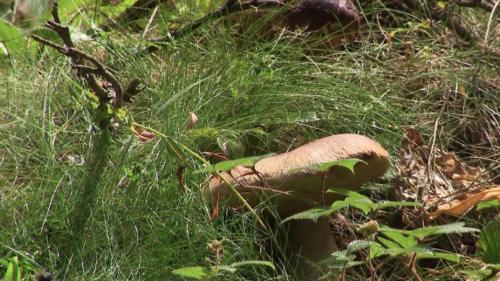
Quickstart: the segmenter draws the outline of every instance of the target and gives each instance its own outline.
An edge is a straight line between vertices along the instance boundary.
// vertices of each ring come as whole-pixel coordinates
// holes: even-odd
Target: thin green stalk
[[[95,202],[95,195],[97,190],[97,186],[104,172],[108,149],[110,144],[109,137],[109,130],[104,129],[96,138],[92,147],[90,161],[88,165],[89,171],[84,180],[82,189],[75,208],[70,215],[70,222],[72,233],[72,238],[77,241],[75,247],[79,247],[83,238],[86,224],[90,215]]]

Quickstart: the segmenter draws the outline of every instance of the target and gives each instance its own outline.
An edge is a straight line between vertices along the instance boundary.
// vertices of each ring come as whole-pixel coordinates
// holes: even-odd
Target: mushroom
[[[276,204],[276,210],[281,217],[286,217],[319,205],[330,204],[340,197],[330,193],[325,193],[325,189],[336,187],[347,189],[357,189],[364,183],[381,176],[386,172],[390,164],[388,152],[377,142],[365,136],[354,134],[341,134],[327,137],[308,143],[288,152],[267,157],[260,160],[251,168],[238,166],[227,172],[219,173],[224,180],[218,176],[213,176],[209,181],[205,189],[208,198],[213,204],[219,199],[224,206],[235,208],[241,207],[241,203],[231,192],[226,182],[231,183],[247,201],[252,206],[257,205],[261,200],[269,198]],[[289,222],[288,240],[292,250],[306,260],[316,262],[330,256],[332,252],[336,250],[334,239],[331,234],[329,226],[329,219],[321,218],[316,222],[305,220],[293,220]],[[334,166],[325,172],[312,168],[316,165],[337,160],[355,158],[365,161],[356,163],[353,173],[344,167]],[[306,262],[302,262],[298,265],[311,280],[315,280],[318,273]]]

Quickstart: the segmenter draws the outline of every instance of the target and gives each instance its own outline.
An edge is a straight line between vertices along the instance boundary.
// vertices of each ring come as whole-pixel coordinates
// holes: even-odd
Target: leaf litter
[[[401,146],[398,162],[396,166],[398,177],[395,183],[395,190],[399,200],[417,200],[424,204],[427,218],[434,219],[444,214],[455,216],[463,216],[477,204],[487,200],[500,200],[500,186],[486,184],[491,181],[488,173],[481,166],[470,166],[460,159],[454,152],[450,152],[443,149],[436,149],[431,156],[431,147],[416,128],[407,128]]]

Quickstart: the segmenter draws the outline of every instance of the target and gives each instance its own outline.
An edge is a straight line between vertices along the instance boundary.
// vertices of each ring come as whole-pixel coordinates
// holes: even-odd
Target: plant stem
[[[109,137],[110,137],[110,133],[108,129],[103,129],[95,138],[90,154],[90,161],[88,165],[88,173],[85,178],[82,185],[83,188],[80,193],[75,208],[70,215],[70,225],[72,232],[72,237],[76,242],[72,248],[77,249],[80,247],[83,240],[86,224],[94,206],[97,186],[104,172],[108,149],[110,144]]]

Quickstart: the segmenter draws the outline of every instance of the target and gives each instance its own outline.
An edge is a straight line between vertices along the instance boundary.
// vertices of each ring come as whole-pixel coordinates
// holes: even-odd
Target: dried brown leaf
[[[424,143],[424,141],[422,136],[419,131],[412,127],[408,127],[410,128],[406,128],[405,135],[405,137],[402,142],[401,146],[404,151],[413,151],[417,148],[421,147]]]
[[[500,186],[494,186],[471,193],[466,194],[462,197],[454,200],[451,202],[442,204],[438,206],[436,211],[433,212],[428,215],[430,219],[434,219],[438,217],[443,214],[455,216],[462,216],[466,214],[474,206],[483,201],[492,200],[500,200]]]
[[[132,126],[131,129],[135,136],[140,142],[145,143],[150,141],[154,139],[156,136],[154,133],[143,129],[137,126]]]

